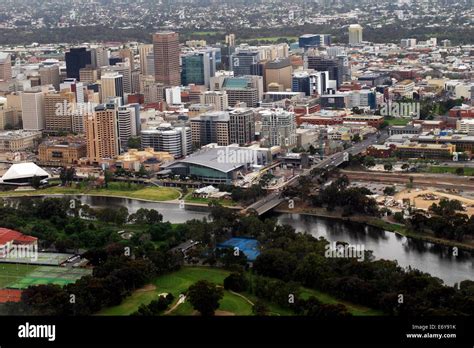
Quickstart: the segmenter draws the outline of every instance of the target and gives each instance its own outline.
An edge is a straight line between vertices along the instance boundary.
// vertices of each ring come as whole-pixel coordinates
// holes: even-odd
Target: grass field
[[[441,174],[448,173],[452,174],[456,174],[456,169],[460,167],[439,166],[431,166],[427,168],[428,173]],[[464,176],[474,176],[474,168],[470,167],[464,167]]]
[[[186,195],[184,199],[186,203],[191,203],[208,204],[212,201],[216,201],[223,206],[235,206],[238,204],[237,203],[229,199],[212,199],[196,197],[192,197],[192,192]]]
[[[92,189],[88,189],[84,187],[61,187],[57,186],[31,191],[6,191],[0,192],[0,196],[16,196],[47,195],[50,194],[83,194],[107,196],[120,196],[130,198],[143,199],[155,201],[167,201],[176,199],[180,197],[180,192],[174,188],[160,187],[148,187],[137,185],[131,185],[130,187],[125,183],[118,183],[114,182],[109,184],[109,188]]]
[[[206,280],[221,285],[230,272],[222,269],[203,267],[184,267],[180,271],[159,277],[153,281],[151,285],[145,288],[136,291],[119,305],[114,307],[107,308],[97,313],[100,315],[129,315],[136,311],[141,304],[147,304],[158,297],[159,293],[172,293],[176,298],[175,303],[180,294],[184,294],[189,286],[200,280]],[[349,311],[354,315],[364,316],[373,315],[380,315],[380,312],[361,306],[338,300],[331,296],[312,289],[302,288],[302,297],[306,298],[314,296],[324,303],[332,304],[341,303],[347,306]],[[252,305],[245,299],[228,291],[224,291],[224,296],[220,303],[219,311],[229,312],[235,315],[252,315]],[[193,315],[195,311],[189,302],[185,302],[177,307],[170,315]],[[289,309],[283,308],[277,305],[263,301],[267,306],[271,315],[291,315],[293,314]],[[246,293],[241,294],[255,304],[258,299],[254,295]]]
[[[401,118],[385,117],[385,121],[391,126],[402,126],[407,125],[410,121],[410,119],[406,118]]]

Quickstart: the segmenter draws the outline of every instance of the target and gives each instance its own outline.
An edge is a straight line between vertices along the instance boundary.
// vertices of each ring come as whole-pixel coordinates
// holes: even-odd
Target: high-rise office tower
[[[229,113],[217,111],[218,112],[211,112],[205,113],[191,119],[192,143],[197,146],[203,146],[212,143],[216,143],[222,146],[226,146],[230,144],[230,120]]]
[[[353,24],[349,26],[349,44],[352,45],[357,45],[362,43],[363,39],[363,28],[361,25],[357,24]]]
[[[291,88],[292,80],[292,69],[289,57],[282,59],[278,59],[271,61],[267,62],[265,66],[264,78],[265,82],[265,86],[268,90],[268,85],[272,83],[276,83],[282,87],[282,90],[286,90]]]
[[[117,115],[118,121],[118,125],[120,145],[121,152],[128,149],[128,141],[131,137],[139,135],[140,129],[140,108],[139,104],[126,104],[128,105],[118,107]]]
[[[99,74],[98,70],[92,67],[93,66],[90,66],[80,69],[80,81],[85,84],[93,84],[97,82]]]
[[[224,111],[228,109],[228,96],[226,92],[224,91],[207,91],[202,94],[201,93],[200,102],[202,104],[209,104],[214,105],[214,110],[217,111]]]
[[[160,102],[164,100],[164,91],[165,89],[163,84],[155,82],[154,77],[147,75],[140,75],[140,93],[144,95],[144,101],[146,104],[151,103],[156,103]]]
[[[28,91],[22,93],[21,98],[22,111],[23,129],[26,130],[32,130],[36,131],[45,129],[44,104],[44,95],[43,91]]]
[[[7,81],[11,80],[12,78],[12,73],[11,58],[10,54],[2,52],[0,52],[0,80]]]
[[[229,113],[230,119],[230,143],[235,143],[241,145],[249,144],[254,140],[255,134],[255,116],[253,110],[249,109],[244,109],[238,108],[233,110]]]
[[[312,69],[318,71],[325,71],[329,72],[329,80],[336,80],[337,89],[342,84],[344,75],[344,60],[337,58],[329,58],[325,56],[318,55],[314,55],[314,52],[310,52],[309,54],[305,55],[305,69]]]
[[[300,71],[293,72],[292,85],[292,92],[304,92],[306,96],[319,95],[325,94],[329,86],[329,73],[326,71],[321,71],[304,70]]]
[[[50,65],[41,67],[39,70],[41,85],[53,85],[58,92],[60,83],[60,77],[59,66],[55,64],[56,65]]]
[[[75,93],[76,97],[76,103],[80,104],[85,102],[85,97],[84,92],[85,88],[82,82],[79,82],[75,79],[65,79],[60,85],[60,90],[67,89]]]
[[[84,121],[84,129],[86,138],[87,150],[87,156],[91,162],[96,163],[105,158],[113,158],[119,155],[119,144],[117,120],[117,106],[114,104],[102,104],[94,108],[94,112],[86,114]]]
[[[74,113],[75,105],[75,93],[65,90],[64,90],[58,93],[54,92],[45,94],[44,99],[45,125],[47,131],[61,131],[72,132],[72,114]]]
[[[277,109],[275,110],[265,110],[261,112],[262,120],[262,134],[266,146],[280,146],[286,148],[290,148],[296,145],[297,141],[295,115],[293,112],[289,112],[282,109]]]
[[[258,63],[260,59],[258,51],[253,49],[240,49],[231,55],[230,64],[231,62],[231,69],[234,73],[234,76],[255,75],[261,75],[260,67]]]
[[[185,86],[191,84],[209,86],[211,74],[211,59],[210,52],[193,52],[182,56],[182,62],[181,83]]]
[[[143,148],[152,148],[156,151],[161,151],[171,153],[175,158],[179,158],[188,155],[192,152],[192,136],[190,127],[173,127],[169,124],[164,123],[155,129],[145,130],[141,132],[141,142]]]
[[[107,49],[105,47],[101,46],[97,46],[90,49],[91,55],[91,63],[92,67],[96,69],[109,65],[109,53]]]
[[[120,58],[122,58],[123,62],[129,62],[130,69],[133,70],[134,70],[134,56],[133,51],[129,48],[122,48],[124,49],[120,49],[118,53]]]
[[[165,99],[167,104],[170,105],[176,105],[181,104],[181,88],[177,86],[173,87],[167,88],[165,90]]]
[[[331,45],[331,37],[330,35],[322,34],[306,34],[299,37],[299,41],[298,43],[300,48],[307,49],[312,47],[329,46]]]
[[[147,59],[148,54],[153,52],[153,45],[151,44],[142,44],[144,45],[140,45],[138,49],[139,51],[140,69],[140,73],[143,75],[153,75],[155,74],[151,74],[148,70],[148,66]]]
[[[114,98],[118,97],[121,98],[123,104],[124,99],[123,76],[117,72],[106,72],[101,78],[101,97],[102,103],[106,103],[109,98]]]
[[[155,79],[155,71],[154,52],[152,51],[148,53],[146,57],[147,71],[147,75],[149,76],[153,76]]]
[[[156,82],[162,83],[168,86],[179,86],[181,82],[180,75],[180,57],[179,34],[174,32],[160,32],[153,35],[154,70]]]
[[[74,78],[79,80],[80,76],[80,69],[84,68],[92,63],[92,59],[91,52],[84,47],[78,48],[70,48],[69,52],[66,52],[65,57],[67,73],[67,78]]]
[[[132,87],[132,75],[130,65],[127,63],[117,63],[116,65],[103,67],[101,69],[101,74],[105,74],[109,72],[121,74],[123,78],[123,90],[124,94],[128,94],[132,93],[133,88]]]
[[[233,77],[219,76],[217,77],[211,78],[211,90],[215,90],[226,91],[228,98],[228,105],[233,108],[238,102],[245,103],[247,107],[257,107],[260,100],[261,102],[263,95],[263,76],[251,76]]]

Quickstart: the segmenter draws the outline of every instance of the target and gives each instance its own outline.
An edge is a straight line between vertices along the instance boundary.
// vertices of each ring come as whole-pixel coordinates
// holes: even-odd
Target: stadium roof
[[[50,177],[50,175],[45,171],[34,163],[30,162],[26,163],[13,164],[3,176],[0,181],[1,182],[12,180],[31,178],[36,176],[39,177]]]
[[[188,157],[174,162],[165,166],[168,168],[183,166],[183,164],[192,164],[210,168],[222,172],[227,173],[249,164],[256,162],[257,156],[259,156],[258,152],[250,148],[234,147],[218,147],[201,151]]]

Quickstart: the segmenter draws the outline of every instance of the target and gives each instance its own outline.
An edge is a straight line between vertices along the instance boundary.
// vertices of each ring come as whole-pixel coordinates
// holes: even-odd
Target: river
[[[452,285],[466,279],[474,280],[474,254],[459,250],[459,256],[453,256],[452,250],[447,247],[403,237],[397,234],[361,224],[296,214],[272,214],[282,224],[292,225],[299,232],[307,232],[316,237],[323,237],[330,241],[341,241],[364,246],[365,250],[372,250],[374,255],[378,259],[396,260],[400,266],[406,267],[410,266],[440,278],[448,285]],[[110,197],[78,196],[82,203],[94,207],[116,207],[125,206],[131,214],[141,208],[155,209],[163,215],[163,220],[173,223],[182,223],[188,220],[206,218],[209,214],[206,207],[199,207],[186,205],[181,209],[178,204],[149,202],[137,200]]]

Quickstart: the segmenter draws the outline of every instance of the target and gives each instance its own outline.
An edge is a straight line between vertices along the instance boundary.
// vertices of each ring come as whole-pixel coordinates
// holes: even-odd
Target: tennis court
[[[92,270],[72,268],[62,267],[54,267],[42,266],[35,269],[16,282],[9,284],[8,288],[19,289],[24,289],[31,286],[46,284],[54,284],[62,286],[72,283],[84,276],[92,274]]]

